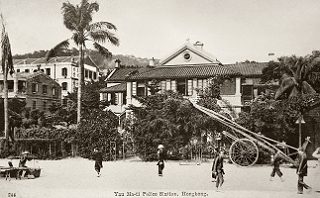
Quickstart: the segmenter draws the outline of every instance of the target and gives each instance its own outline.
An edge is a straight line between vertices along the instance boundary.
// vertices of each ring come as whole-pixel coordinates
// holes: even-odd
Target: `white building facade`
[[[64,56],[62,57],[55,57],[51,59],[47,62],[44,58],[34,58],[18,59],[14,59],[14,68],[16,73],[22,72],[31,73],[35,72],[40,70],[49,76],[61,85],[62,89],[62,97],[67,96],[69,91],[71,94],[78,85],[78,57],[76,58],[72,56]],[[84,64],[84,78],[85,82],[98,81],[99,79],[99,69],[96,65],[91,59],[90,57],[85,57]]]
[[[236,112],[241,112],[241,81],[242,75],[237,71],[232,70],[228,67],[223,65],[213,56],[203,50],[203,44],[199,42],[193,44],[187,43],[162,60],[155,67],[151,62],[150,67],[144,68],[121,68],[119,64],[106,80],[108,86],[101,90],[100,98],[103,100],[111,101],[111,105],[109,107],[114,113],[120,115],[125,111],[128,104],[132,104],[136,106],[140,105],[138,101],[132,96],[143,96],[151,94],[145,85],[153,80],[157,80],[161,91],[170,90],[180,93],[186,98],[193,99],[197,97],[197,89],[201,89],[206,87],[210,78],[217,75],[225,75],[231,77],[224,82],[221,88],[221,97],[229,102],[234,108]]]

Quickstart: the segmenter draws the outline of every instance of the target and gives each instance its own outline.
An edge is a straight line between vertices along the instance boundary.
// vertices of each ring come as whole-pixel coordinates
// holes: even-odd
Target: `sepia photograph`
[[[0,165],[0,198],[208,198],[271,198],[320,197],[320,1],[302,0],[124,0],[0,0]]]

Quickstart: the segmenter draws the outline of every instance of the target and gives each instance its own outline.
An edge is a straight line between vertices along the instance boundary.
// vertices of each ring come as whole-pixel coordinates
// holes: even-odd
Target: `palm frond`
[[[90,32],[89,35],[93,40],[100,43],[104,43],[108,35],[109,34],[105,31],[99,30],[98,31]]]
[[[97,12],[99,9],[99,4],[96,2],[90,3],[86,0],[82,0],[80,6],[78,10],[78,15],[80,20],[78,26],[79,30],[85,29],[90,23],[91,23],[92,19],[93,12]]]
[[[102,46],[96,42],[94,42],[93,45],[98,51],[101,55],[109,59],[110,58],[112,57],[112,53],[106,48]]]
[[[97,22],[90,24],[87,29],[89,33],[89,31],[94,31],[102,29],[104,30],[109,29],[107,30],[112,30],[117,31],[117,29],[115,25],[111,23],[107,22]]]
[[[307,82],[305,81],[303,81],[301,87],[302,85],[302,94],[312,94],[316,93],[315,89]]]
[[[8,35],[8,34],[6,31],[4,24],[2,24],[3,28],[2,26],[1,44],[1,53],[2,51],[1,57],[1,61],[2,69],[3,73],[5,71],[10,73],[11,76],[14,72],[13,62],[12,57],[10,41]],[[1,17],[2,19],[2,16]]]
[[[279,99],[283,94],[288,92],[292,90],[292,88],[296,86],[297,84],[297,83],[294,77],[289,77],[285,79],[281,82],[280,86],[276,92],[275,97],[275,99]]]
[[[57,52],[58,52],[64,49],[69,47],[69,39],[68,39],[66,40],[65,40],[58,44],[53,48],[51,49],[47,52],[45,60],[48,61],[49,61],[49,59],[55,56],[56,56]]]
[[[111,26],[112,28],[116,28],[113,24],[105,22],[97,22],[99,23],[90,24],[87,28],[88,35],[96,42],[103,43],[107,40],[112,44],[116,46],[120,45],[119,44],[119,40],[116,36],[115,34],[110,31],[109,30],[108,26]]]
[[[64,24],[68,29],[73,30],[77,30],[77,21],[78,13],[77,9],[74,5],[69,2],[64,2],[62,8],[63,20]]]
[[[295,97],[299,95],[300,93],[297,88],[298,87],[293,87],[292,90],[291,90],[289,95],[288,98]]]

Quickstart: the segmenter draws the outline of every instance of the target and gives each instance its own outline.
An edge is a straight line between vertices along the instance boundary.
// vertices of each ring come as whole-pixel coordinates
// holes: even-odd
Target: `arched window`
[[[25,69],[25,72],[28,73],[29,73],[30,70],[29,69]]]
[[[66,77],[67,75],[67,68],[62,68],[62,76]]]
[[[63,82],[62,85],[62,90],[67,90],[67,82]]]

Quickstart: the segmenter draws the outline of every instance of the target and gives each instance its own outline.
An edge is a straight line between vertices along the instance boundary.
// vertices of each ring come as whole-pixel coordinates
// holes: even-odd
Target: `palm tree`
[[[312,86],[307,82],[308,78],[309,75],[311,71],[309,62],[310,62],[306,56],[306,58],[302,57],[290,56],[292,57],[283,57],[279,58],[280,64],[280,69],[283,73],[281,78],[280,81],[280,86],[275,95],[275,99],[278,99],[286,95],[286,97],[290,98],[290,97],[308,94],[312,94],[316,92]]]
[[[2,26],[1,43],[1,59],[2,71],[4,75],[4,119],[5,127],[4,127],[6,142],[6,148],[8,148],[9,138],[9,118],[8,99],[8,95],[7,76],[9,72],[11,76],[14,73],[13,60],[12,61],[11,47],[9,39],[8,34],[6,31],[4,23],[2,13],[1,15]]]
[[[119,40],[112,31],[116,31],[117,30],[116,26],[111,23],[107,22],[98,22],[92,23],[92,17],[93,13],[99,11],[99,4],[95,2],[93,3],[89,3],[88,0],[82,0],[80,5],[74,5],[68,2],[63,3],[62,10],[64,26],[72,32],[72,36],[71,38],[78,47],[79,49],[79,65],[78,76],[79,80],[78,87],[78,95],[77,120],[77,124],[80,124],[81,118],[81,99],[82,87],[84,83],[84,78],[83,74],[84,68],[84,49],[86,49],[86,41],[92,41],[94,48],[98,50],[99,53],[107,58],[111,58],[112,54],[108,49],[98,43],[104,43],[107,41],[114,45],[119,46]],[[69,38],[68,40],[63,41],[57,45],[48,52],[46,56],[47,62],[50,58],[55,56],[59,50],[63,49],[69,46]]]

